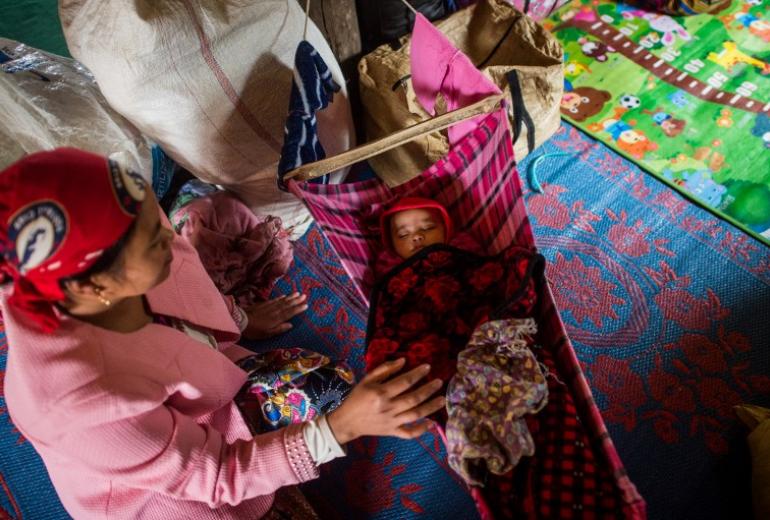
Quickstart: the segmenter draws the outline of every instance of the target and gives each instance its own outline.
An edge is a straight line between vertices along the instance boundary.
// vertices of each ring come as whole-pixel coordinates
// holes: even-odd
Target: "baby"
[[[381,215],[380,223],[385,247],[392,250],[402,259],[407,259],[422,249],[433,244],[446,243],[452,235],[452,222],[445,208],[439,203],[426,198],[408,197],[400,200]]]
[[[380,218],[380,224],[384,249],[378,258],[375,269],[377,276],[382,275],[428,246],[442,243],[482,255],[482,249],[468,233],[455,233],[453,223],[445,207],[436,201],[420,197],[406,197],[399,200],[383,212]]]

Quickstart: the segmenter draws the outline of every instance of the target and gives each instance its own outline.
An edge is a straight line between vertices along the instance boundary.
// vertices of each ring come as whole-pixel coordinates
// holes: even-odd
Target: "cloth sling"
[[[411,180],[398,186],[389,187],[379,179],[341,184],[317,184],[292,180],[288,182],[289,190],[304,202],[340,258],[343,266],[354,282],[362,299],[367,303],[375,282],[374,267],[380,247],[379,214],[394,200],[409,196],[430,198],[442,204],[448,211],[459,232],[469,233],[490,256],[516,245],[534,250],[534,239],[524,204],[519,177],[516,168],[505,106],[483,117],[475,119],[465,135],[456,137],[447,155]],[[603,478],[599,488],[586,489],[579,478],[566,485],[567,489],[554,497],[547,486],[529,485],[518,497],[512,514],[525,513],[527,517],[541,518],[567,511],[574,512],[573,518],[593,518],[606,513],[588,505],[605,503],[612,510],[611,517],[645,518],[645,504],[625,471],[595,403],[546,283],[542,287],[533,316],[541,328],[536,341],[541,346],[542,360],[560,383],[549,381],[551,398],[543,416],[532,416],[531,430],[536,444],[536,463],[532,464],[527,482],[535,482],[538,475],[568,479],[573,470],[558,465],[559,451],[548,446],[574,446],[585,451],[584,466]],[[510,502],[514,488],[509,480],[488,483],[483,490],[471,489],[483,518],[510,518],[501,505]],[[416,24],[411,45],[447,45],[439,31],[432,31],[423,24]],[[445,99],[454,95],[450,85],[443,83],[437,85]],[[413,82],[420,82],[419,71],[413,69]],[[444,65],[450,67],[463,61],[453,60]],[[430,72],[447,76],[447,70]],[[560,429],[557,424],[569,424],[569,428]]]
[[[367,302],[374,283],[374,264],[380,247],[379,214],[393,200],[406,196],[419,196],[435,199],[446,207],[460,232],[471,233],[488,254],[495,254],[512,245],[534,248],[534,239],[525,208],[519,179],[515,165],[505,110],[501,109],[487,116],[479,126],[452,148],[447,156],[407,183],[393,188],[388,187],[378,179],[334,185],[289,181],[290,191],[302,199],[340,257],[344,267],[353,280],[362,298]],[[586,441],[578,441],[591,446],[592,458],[605,467],[621,497],[622,511],[627,518],[645,518],[644,502],[626,473],[605,426],[555,306],[550,289],[545,283],[539,298],[539,306],[535,318],[542,325],[538,342],[553,360],[555,375],[568,386],[565,391],[573,404]],[[568,510],[569,505],[548,503],[549,510]]]

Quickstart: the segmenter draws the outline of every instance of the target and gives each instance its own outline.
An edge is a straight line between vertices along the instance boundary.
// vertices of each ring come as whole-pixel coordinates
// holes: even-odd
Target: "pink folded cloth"
[[[416,97],[425,110],[435,116],[435,106],[437,95],[442,92],[447,105],[447,111],[452,111],[472,104],[491,95],[502,93],[498,87],[475,67],[468,57],[451,44],[446,38],[428,19],[421,15],[416,15],[410,50],[411,56],[411,78]],[[481,115],[451,126],[448,130],[450,145],[455,145],[467,134],[476,129],[478,125],[487,115]]]
[[[277,280],[287,272],[293,260],[293,250],[287,233],[283,230],[280,217],[256,215],[233,195],[225,192],[216,192],[188,203],[172,215],[171,219],[175,229],[195,247],[207,272],[222,293],[234,296],[240,306],[246,307],[256,302],[268,299]]]

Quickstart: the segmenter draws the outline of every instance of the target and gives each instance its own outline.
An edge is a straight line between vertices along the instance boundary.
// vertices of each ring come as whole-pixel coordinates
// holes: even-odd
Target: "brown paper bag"
[[[559,104],[563,91],[563,51],[558,41],[541,26],[503,0],[480,0],[479,2],[457,12],[435,24],[445,36],[509,96],[509,114],[512,127],[516,159],[520,160],[551,136],[559,126]],[[401,39],[396,50],[390,45],[381,46],[362,58],[359,64],[361,98],[365,109],[364,121],[368,140],[376,139],[431,117],[418,103],[410,79],[409,36]],[[446,154],[449,146],[446,134],[437,132],[371,159],[370,163],[379,176],[390,186],[401,184],[414,177]]]

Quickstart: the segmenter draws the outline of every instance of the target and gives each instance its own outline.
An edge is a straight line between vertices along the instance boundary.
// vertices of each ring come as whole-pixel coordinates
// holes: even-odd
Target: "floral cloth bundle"
[[[475,329],[467,348],[458,355],[457,372],[450,382],[447,393],[448,420],[446,426],[448,462],[470,485],[484,485],[486,471],[499,475],[507,473],[516,465],[521,457],[534,455],[535,445],[523,416],[539,412],[547,402],[548,393],[546,377],[531,349],[533,336],[537,331],[535,319],[528,318],[490,321]]]

